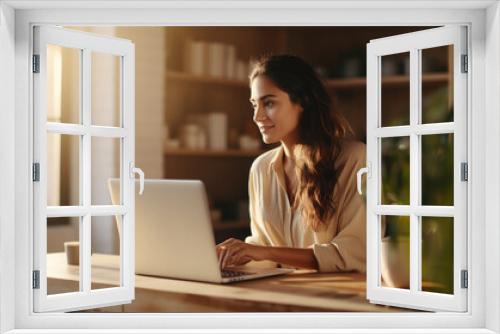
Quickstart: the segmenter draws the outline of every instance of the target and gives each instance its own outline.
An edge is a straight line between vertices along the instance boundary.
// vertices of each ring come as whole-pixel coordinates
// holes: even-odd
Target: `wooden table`
[[[366,300],[366,288],[365,275],[357,273],[341,273],[323,274],[310,270],[297,270],[288,275],[227,284],[216,284],[148,276],[136,275],[136,288],[135,299],[131,304],[95,309],[91,312],[270,312],[405,312],[411,310],[372,304]],[[49,253],[47,257],[48,290],[52,293],[78,291],[78,266],[67,265],[65,253]],[[99,254],[92,254],[92,289],[119,285],[118,256]]]

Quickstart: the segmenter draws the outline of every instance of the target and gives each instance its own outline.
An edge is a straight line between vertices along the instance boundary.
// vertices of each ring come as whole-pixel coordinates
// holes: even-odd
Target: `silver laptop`
[[[140,274],[200,281],[223,283],[260,278],[288,273],[294,269],[282,268],[253,268],[249,266],[242,266],[220,270],[218,259],[215,248],[215,242],[204,184],[198,180],[183,180],[152,179],[145,180],[143,196],[136,193],[135,202],[136,273]],[[109,179],[108,184],[113,204],[119,204],[119,179]],[[140,182],[136,179],[136,190]]]

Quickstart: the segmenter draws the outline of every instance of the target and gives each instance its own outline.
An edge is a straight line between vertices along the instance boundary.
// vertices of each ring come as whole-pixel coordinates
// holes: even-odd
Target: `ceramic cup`
[[[79,265],[79,241],[70,241],[68,242],[64,242],[64,247],[66,255],[68,265]]]

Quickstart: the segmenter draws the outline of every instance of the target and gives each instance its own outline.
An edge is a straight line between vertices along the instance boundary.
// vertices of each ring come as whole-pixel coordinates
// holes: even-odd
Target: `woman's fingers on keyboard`
[[[227,249],[226,247],[221,247],[218,252],[218,258],[219,266],[222,270],[223,266],[222,263]]]

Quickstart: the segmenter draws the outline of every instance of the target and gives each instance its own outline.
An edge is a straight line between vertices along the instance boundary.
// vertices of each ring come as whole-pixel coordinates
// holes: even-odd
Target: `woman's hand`
[[[231,238],[217,245],[216,249],[219,261],[220,268],[223,269],[229,266],[245,264],[251,260],[259,261],[264,260],[269,260],[278,263],[289,265],[294,267],[319,270],[319,265],[316,259],[312,248],[296,248],[269,246],[264,246],[249,244],[237,239]]]
[[[221,243],[216,246],[216,251],[218,256],[220,269],[223,269],[232,266],[240,265],[248,263],[251,260],[262,260],[261,254],[261,250],[259,246],[246,243],[238,239],[230,238]]]

